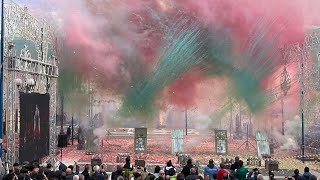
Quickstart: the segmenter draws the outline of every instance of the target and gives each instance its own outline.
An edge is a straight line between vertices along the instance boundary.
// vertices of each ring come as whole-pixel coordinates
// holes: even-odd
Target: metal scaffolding
[[[300,103],[301,127],[301,159],[304,163],[305,151],[305,125],[311,122],[314,116],[315,112],[313,112],[320,104],[320,99],[314,100],[311,94],[314,93],[319,93],[320,87],[320,67],[319,63],[320,47],[320,29],[319,28],[315,29],[311,29],[308,33],[305,34],[305,40],[301,43],[294,43],[285,45],[282,49],[282,57],[285,65],[292,63],[295,65],[297,74],[292,76],[297,77],[297,82],[299,83],[300,87],[299,93],[300,97]]]
[[[49,148],[50,162],[55,166],[56,158],[56,140],[57,136],[56,129],[56,92],[58,72],[58,62],[56,57],[57,53],[55,49],[56,44],[56,40],[49,26],[43,22],[40,22],[28,13],[28,9],[19,6],[12,1],[9,1],[5,6],[4,16],[5,28],[4,70],[3,93],[3,108],[4,110],[3,121],[5,125],[4,141],[6,145],[5,149],[4,160],[10,166],[19,160],[19,145],[18,141],[19,129],[19,92],[35,92],[43,94],[50,93],[50,110],[49,119],[50,133]]]

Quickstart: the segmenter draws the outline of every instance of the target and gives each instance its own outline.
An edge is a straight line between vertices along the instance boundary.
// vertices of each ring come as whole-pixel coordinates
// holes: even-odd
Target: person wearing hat
[[[215,165],[213,160],[211,159],[210,158],[209,163],[204,169],[204,174],[208,174],[210,178],[210,180],[213,180],[214,179],[213,176],[216,172],[217,174],[218,169],[219,168]]]

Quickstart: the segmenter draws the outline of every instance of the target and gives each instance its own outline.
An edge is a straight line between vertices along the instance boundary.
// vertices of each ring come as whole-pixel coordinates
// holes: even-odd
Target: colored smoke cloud
[[[249,0],[238,1],[206,0],[178,0],[174,1],[162,0],[149,1],[139,0],[126,1],[122,0],[71,0],[69,1],[50,1],[60,34],[59,40],[63,42],[64,46],[59,52],[63,64],[74,69],[74,73],[80,76],[82,81],[90,80],[96,83],[95,87],[100,91],[110,91],[120,96],[123,101],[123,110],[127,116],[157,112],[157,109],[168,109],[158,105],[159,101],[166,101],[162,104],[184,107],[196,106],[198,99],[197,85],[205,79],[227,77],[230,81],[230,94],[240,100],[244,100],[253,112],[259,112],[265,109],[265,90],[272,82],[265,81],[280,64],[278,60],[278,49],[283,43],[301,40],[306,27],[320,23],[316,8],[320,6],[320,1],[286,0],[282,1],[272,0],[259,1]],[[221,85],[220,90],[227,87]]]

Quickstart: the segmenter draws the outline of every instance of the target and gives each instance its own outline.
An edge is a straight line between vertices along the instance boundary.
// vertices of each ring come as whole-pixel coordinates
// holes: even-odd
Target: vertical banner
[[[49,94],[29,93],[20,93],[20,122],[19,159],[20,162],[28,161],[31,162],[40,159],[49,154],[49,102],[50,98]]]
[[[228,147],[227,134],[227,130],[215,130],[215,144],[216,154],[219,155],[227,155],[228,151]]]
[[[146,152],[147,144],[147,128],[135,128],[134,145],[136,154],[137,153],[144,153]]]
[[[184,144],[183,139],[183,130],[179,129],[177,130],[173,130],[171,131],[172,143],[172,154],[180,153],[183,152],[183,142]]]
[[[268,141],[268,136],[266,132],[263,132],[260,131],[256,132],[256,137],[257,149],[258,157],[261,158],[262,158],[263,155],[270,155],[270,149]]]

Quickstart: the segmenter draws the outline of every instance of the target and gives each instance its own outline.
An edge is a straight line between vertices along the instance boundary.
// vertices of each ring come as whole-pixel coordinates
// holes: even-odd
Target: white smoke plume
[[[283,145],[279,148],[282,150],[295,150],[299,148],[298,141],[297,143],[296,137],[298,137],[301,131],[301,119],[297,114],[293,119],[293,120],[286,121],[285,126],[285,134],[283,138],[284,140]]]

